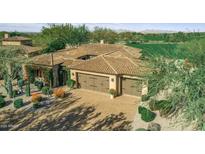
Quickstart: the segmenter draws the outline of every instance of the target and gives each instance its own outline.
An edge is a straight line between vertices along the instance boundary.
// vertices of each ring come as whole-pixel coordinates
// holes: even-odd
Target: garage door
[[[88,89],[90,90],[103,92],[107,93],[109,89],[109,78],[107,77],[93,75],[78,73],[78,79],[79,87],[83,89]]]
[[[142,82],[141,80],[133,79],[126,78],[122,78],[122,94],[133,95],[137,96],[141,96],[142,90]]]

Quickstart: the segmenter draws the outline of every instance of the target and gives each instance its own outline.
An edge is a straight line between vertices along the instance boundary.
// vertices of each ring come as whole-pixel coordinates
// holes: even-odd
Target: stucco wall
[[[77,79],[77,73],[83,73],[93,75],[104,76],[109,78],[109,87],[110,89],[114,89],[118,91],[117,89],[118,85],[116,84],[118,84],[117,80],[117,76],[115,75],[104,74],[98,73],[89,72],[76,70],[70,70],[71,74],[71,79],[77,82],[78,82]]]
[[[96,73],[84,71],[74,70],[70,70],[71,74],[71,79],[77,82],[78,82],[77,79],[77,73],[82,73],[94,75],[109,77],[109,87],[110,89],[114,89],[116,90],[118,95],[122,94],[121,93],[121,77],[124,77],[134,79],[142,80],[142,95],[146,95],[148,92],[148,82],[142,78],[138,77],[124,75],[122,76],[112,75],[106,74]]]
[[[142,95],[147,95],[148,93],[148,81],[143,81],[142,88]]]
[[[2,41],[2,45],[21,45],[21,42],[19,41]]]

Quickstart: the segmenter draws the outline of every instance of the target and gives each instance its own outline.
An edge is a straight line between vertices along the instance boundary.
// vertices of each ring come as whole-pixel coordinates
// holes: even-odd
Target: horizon
[[[205,32],[205,23],[70,23],[76,26],[84,24],[88,27],[89,30],[94,30],[95,27],[108,28],[117,31],[124,31],[143,32],[150,31],[152,34],[152,31],[157,33],[164,32]],[[46,23],[0,23],[0,31],[6,31],[11,32],[15,31],[24,32],[40,32],[42,28],[48,26],[48,24]]]

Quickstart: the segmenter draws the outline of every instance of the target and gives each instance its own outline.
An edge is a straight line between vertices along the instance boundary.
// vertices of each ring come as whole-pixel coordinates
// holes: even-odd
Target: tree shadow
[[[126,121],[127,118],[126,118],[125,114],[121,112],[122,113],[116,114],[112,114],[108,116],[107,115],[104,119],[100,120],[99,120],[93,124],[92,125],[91,127],[86,130],[98,131],[107,130],[121,131],[130,130],[131,128],[131,121]]]
[[[78,100],[82,98],[78,97],[74,97],[73,95],[69,95],[67,98],[55,101],[48,105],[48,104],[39,109],[34,110],[30,104],[27,108],[23,108],[14,112],[12,111],[8,112],[4,115],[0,112],[0,124],[5,124],[3,125],[10,126],[1,130],[13,130],[18,131],[16,130],[45,131],[67,131],[65,130],[76,131],[85,130],[89,131],[114,130],[116,131],[121,130],[131,130],[131,121],[127,121],[127,119],[124,113],[115,114],[111,114],[105,117],[101,117],[101,112],[97,111],[95,106],[78,103]],[[2,115],[6,117],[2,118]]]

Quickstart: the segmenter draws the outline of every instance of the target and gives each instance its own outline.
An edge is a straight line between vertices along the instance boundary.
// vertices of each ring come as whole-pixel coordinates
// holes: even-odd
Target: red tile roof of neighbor
[[[140,53],[140,49],[125,46],[121,45],[109,44],[86,44],[88,45],[83,45],[75,49],[68,49],[60,50],[59,52],[53,53],[54,63],[54,65],[62,63],[69,68],[83,71],[98,72],[96,73],[114,74],[135,75],[142,76],[147,70],[140,59],[139,58],[141,54]],[[37,56],[33,58],[33,62],[36,64],[49,65],[51,65],[51,55],[47,55],[43,55]],[[88,60],[80,60],[76,58],[80,57],[86,55],[95,55],[97,56]]]

